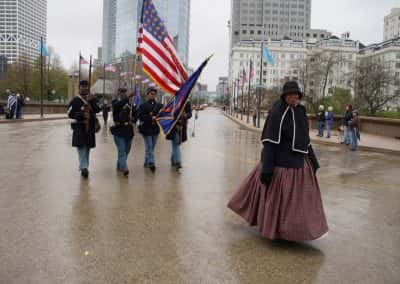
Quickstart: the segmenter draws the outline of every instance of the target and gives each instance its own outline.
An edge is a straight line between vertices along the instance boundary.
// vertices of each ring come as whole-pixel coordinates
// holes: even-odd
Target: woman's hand
[[[261,173],[260,175],[260,179],[263,184],[267,186],[268,186],[272,179],[273,175],[272,173]]]

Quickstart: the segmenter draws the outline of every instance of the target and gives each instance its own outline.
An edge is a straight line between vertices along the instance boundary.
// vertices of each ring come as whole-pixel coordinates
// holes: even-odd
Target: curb
[[[400,151],[389,149],[379,148],[367,146],[359,146],[358,150],[368,152],[374,152],[378,153],[389,154],[400,155]],[[231,120],[245,129],[253,132],[262,133],[262,129],[255,128],[251,126],[244,122],[239,121],[235,118],[223,112],[224,116]],[[315,144],[325,145],[329,146],[333,146],[341,148],[346,148],[344,146],[338,143],[330,142],[326,141],[322,141],[311,138],[311,142]]]
[[[0,124],[15,124],[20,123],[37,122],[50,121],[59,120],[63,120],[70,119],[67,117],[54,117],[50,118],[40,118],[28,119],[10,120],[0,120]]]

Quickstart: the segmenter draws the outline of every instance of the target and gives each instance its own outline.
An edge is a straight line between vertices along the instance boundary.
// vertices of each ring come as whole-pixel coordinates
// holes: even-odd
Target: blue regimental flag
[[[135,108],[137,109],[139,106],[141,102],[140,96],[137,90],[137,86],[135,86],[134,93],[134,103],[133,103]]]
[[[274,65],[275,63],[274,58],[272,54],[267,47],[264,47],[263,50],[263,56],[266,61],[271,65]]]
[[[157,122],[164,136],[166,136],[171,132],[183,113],[187,102],[190,99],[192,90],[199,78],[203,70],[211,57],[208,57],[201,65],[189,78],[182,86],[177,92],[175,97],[160,111],[157,117]]]

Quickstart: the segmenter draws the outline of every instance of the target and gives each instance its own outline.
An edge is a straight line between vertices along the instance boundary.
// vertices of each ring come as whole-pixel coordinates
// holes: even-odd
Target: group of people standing
[[[340,142],[343,144],[350,145],[352,151],[356,151],[358,148],[358,143],[360,139],[360,125],[359,114],[357,110],[353,110],[352,105],[347,105],[346,110],[343,116],[343,121],[342,126],[339,130],[341,133],[343,130],[343,140]],[[324,137],[324,132],[326,129],[326,138],[331,138],[331,133],[334,122],[335,115],[334,114],[333,107],[329,106],[327,111],[325,111],[325,107],[321,104],[316,115],[317,130],[318,130],[317,136]]]
[[[157,89],[151,88],[146,92],[147,100],[138,106],[134,105],[134,93],[130,93],[124,88],[119,88],[117,97],[112,102],[112,108],[113,124],[110,128],[117,150],[117,161],[116,170],[125,176],[129,176],[129,168],[127,162],[132,146],[132,144],[135,134],[135,124],[139,124],[138,129],[143,138],[145,147],[144,162],[144,167],[149,169],[153,172],[156,172],[155,150],[160,132],[156,119],[158,114],[164,105],[157,101]],[[100,124],[97,118],[96,114],[103,110],[103,116],[106,126],[108,119],[108,114],[110,107],[105,103],[101,109],[97,99],[90,92],[88,81],[80,81],[79,95],[72,99],[68,107],[68,116],[75,121],[70,125],[73,131],[72,146],[78,148],[79,163],[79,167],[82,177],[88,178],[89,174],[89,157],[90,149],[96,148],[96,134],[100,129]],[[172,148],[171,159],[171,165],[177,170],[182,168],[180,145],[187,140],[187,124],[192,115],[190,103],[187,103],[181,116],[166,138],[171,141]]]
[[[22,119],[23,117],[24,112],[25,100],[24,95],[12,93],[11,92],[8,96],[7,100],[7,104],[4,109],[4,107],[0,105],[0,115],[5,115],[6,120],[7,119]]]

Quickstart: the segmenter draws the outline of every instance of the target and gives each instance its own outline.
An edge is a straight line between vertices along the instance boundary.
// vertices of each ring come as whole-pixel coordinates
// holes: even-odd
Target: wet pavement
[[[77,170],[77,151],[70,147],[71,133],[68,121],[56,121],[0,125],[0,283],[400,283],[400,156],[365,152],[344,152],[338,147],[316,146],[322,168],[318,173],[330,230],[329,237],[320,241],[298,244],[283,242],[273,242],[260,238],[256,229],[248,227],[240,218],[226,208],[228,200],[241,181],[254,166],[260,156],[259,134],[244,130],[215,110],[201,111],[197,126],[196,137],[183,146],[184,170],[179,174],[169,166],[170,145],[161,139],[157,149],[158,169],[155,175],[143,168],[143,143],[141,137],[136,136],[129,164],[132,174],[128,179],[116,174],[116,150],[111,136],[104,127],[98,137],[98,146],[91,154],[91,175],[89,181],[82,181]]]

